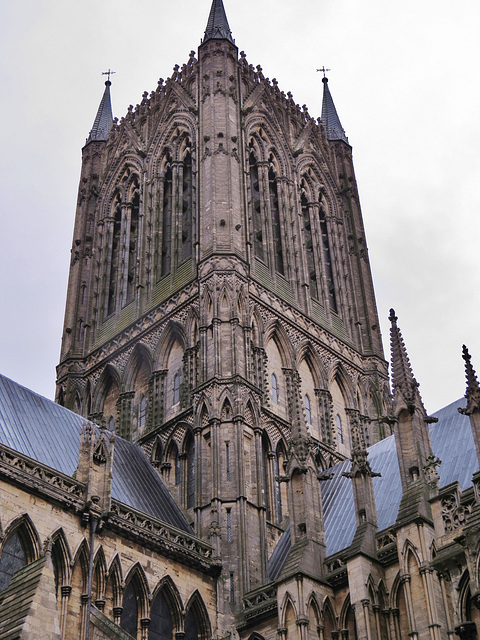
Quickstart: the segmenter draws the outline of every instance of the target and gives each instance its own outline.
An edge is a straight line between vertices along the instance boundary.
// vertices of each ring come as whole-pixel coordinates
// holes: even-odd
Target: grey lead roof
[[[226,39],[234,44],[234,40],[231,33],[222,0],[213,0],[204,36],[203,43],[210,39]]]
[[[84,418],[0,375],[0,443],[67,475],[72,475],[77,468],[81,429]],[[186,520],[146,457],[139,445],[116,436],[114,452],[112,487],[112,497],[120,502],[182,530],[193,533]]]
[[[479,469],[469,418],[459,413],[457,408],[466,406],[465,397],[432,414],[439,420],[429,426],[433,453],[443,462],[438,469],[440,477],[439,486],[443,487],[453,482],[458,481],[463,491],[472,485],[472,474]],[[352,542],[356,528],[356,524],[352,485],[351,480],[341,476],[342,472],[350,470],[351,462],[347,460],[329,470],[335,475],[331,480],[322,482],[322,499],[327,549],[327,555],[331,555],[348,547]],[[373,477],[373,483],[379,532],[395,523],[402,494],[402,490],[394,436],[390,436],[374,445],[368,449],[368,458],[372,471],[381,473],[381,477]]]
[[[333,101],[328,85],[328,80],[325,76],[322,80],[324,86],[322,108],[321,121],[326,131],[328,141],[329,140],[342,140],[348,144],[348,139],[342,126]]]
[[[105,83],[105,88],[103,96],[99,106],[93,126],[87,139],[87,144],[92,141],[105,141],[108,139],[113,122],[113,119],[111,103],[110,90],[111,83],[108,79]]]

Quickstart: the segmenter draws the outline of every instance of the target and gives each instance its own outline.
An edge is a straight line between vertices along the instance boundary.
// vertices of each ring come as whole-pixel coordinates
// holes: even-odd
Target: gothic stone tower
[[[383,420],[389,394],[366,243],[349,145],[324,78],[323,118],[316,120],[247,61],[234,43],[221,0],[213,0],[203,42],[187,61],[119,121],[112,119],[109,81],[83,154],[58,382],[56,401],[126,437],[139,442],[199,535],[210,542],[223,567],[219,590],[220,627],[226,629],[234,618],[241,620],[243,596],[269,583],[268,560],[282,535],[289,530],[293,549],[285,570],[322,583],[324,540],[320,486],[323,469],[351,454],[353,432],[359,447],[372,444],[385,436]]]

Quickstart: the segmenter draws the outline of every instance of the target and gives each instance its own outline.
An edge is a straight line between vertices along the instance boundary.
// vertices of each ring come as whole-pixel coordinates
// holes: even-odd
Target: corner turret
[[[471,357],[466,346],[463,344],[463,358],[465,362],[465,367],[467,386],[465,397],[467,401],[467,405],[465,409],[459,409],[459,412],[469,416],[479,464],[480,466],[480,386],[474,369],[471,362]]]

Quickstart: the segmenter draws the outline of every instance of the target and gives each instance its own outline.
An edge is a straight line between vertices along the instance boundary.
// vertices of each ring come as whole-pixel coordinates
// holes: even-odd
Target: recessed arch
[[[185,608],[185,620],[184,622],[185,640],[210,640],[212,631],[211,625],[206,607],[202,597],[197,589],[190,597]],[[196,635],[193,634],[193,626],[196,630]]]

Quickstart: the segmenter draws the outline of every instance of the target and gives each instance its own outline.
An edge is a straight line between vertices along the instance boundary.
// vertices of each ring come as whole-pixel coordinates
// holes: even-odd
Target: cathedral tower
[[[57,401],[129,439],[138,440],[199,535],[210,542],[222,561],[219,606],[225,620],[241,611],[243,598],[271,580],[269,559],[278,542],[288,536],[294,550],[284,571],[307,573],[320,582],[325,548],[320,487],[325,468],[351,454],[353,427],[358,448],[362,449],[386,436],[384,422],[389,391],[351,150],[335,109],[325,77],[322,117],[316,120],[239,52],[231,33],[222,0],[213,0],[203,40],[182,67],[178,66],[118,122],[112,120],[109,81],[83,153],[61,355],[57,373]]]

